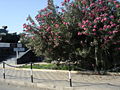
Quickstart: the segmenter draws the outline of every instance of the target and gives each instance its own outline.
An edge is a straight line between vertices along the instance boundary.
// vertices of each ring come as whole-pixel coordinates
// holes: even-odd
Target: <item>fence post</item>
[[[33,84],[33,74],[32,65],[32,61],[31,63],[31,81]]]
[[[3,77],[5,80],[5,62],[3,62]]]
[[[70,61],[69,64],[69,75],[70,87],[72,87],[72,83],[71,72]]]

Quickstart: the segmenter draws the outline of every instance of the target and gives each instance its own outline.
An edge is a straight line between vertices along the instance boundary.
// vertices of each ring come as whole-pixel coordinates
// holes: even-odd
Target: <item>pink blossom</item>
[[[82,4],[86,4],[86,1],[84,0],[82,2]]]
[[[119,31],[115,30],[114,29],[113,34],[118,32]]]
[[[58,35],[60,33],[56,32],[55,35]]]
[[[26,28],[28,26],[25,24],[23,24],[23,28]]]
[[[84,30],[88,30],[88,28],[83,28]]]
[[[76,8],[80,7],[78,6],[80,5],[76,5]]]
[[[118,44],[115,42],[113,42],[113,44]]]
[[[86,10],[82,10],[83,14],[85,11]]]
[[[110,24],[113,24],[112,20],[111,22],[110,20]]]
[[[59,26],[59,24],[55,24],[55,27],[58,28]]]
[[[94,3],[92,3],[91,2],[90,7],[94,6]]]
[[[109,25],[107,25],[108,30],[110,28],[112,27]]]
[[[117,2],[117,1],[113,1],[115,5]]]
[[[97,17],[96,20],[100,20],[100,17]]]
[[[84,21],[87,23],[90,21],[88,20]]]
[[[83,32],[84,35],[89,35],[89,33]]]
[[[45,11],[48,9],[46,8],[42,9]]]
[[[102,0],[101,2],[100,0],[99,4],[103,4]]]
[[[109,35],[109,39],[112,39],[114,37],[110,36]]]
[[[108,19],[106,18],[102,19],[105,21]]]
[[[42,20],[42,23],[46,22],[44,21],[46,20]]]
[[[104,29],[100,28],[98,29],[101,31]]]
[[[71,0],[64,0],[65,2],[69,2]]]
[[[58,36],[59,40],[61,37],[62,36]]]
[[[112,0],[107,0],[110,2],[112,2]]]
[[[120,50],[120,48],[117,48],[117,50]]]
[[[67,2],[67,0],[64,0],[64,2]]]
[[[55,21],[51,21],[52,25],[54,22]]]
[[[91,26],[93,24],[89,22],[88,25],[89,26]]]
[[[33,25],[36,23],[32,22],[32,26]]]
[[[74,7],[74,4],[71,4],[72,7]]]
[[[79,32],[77,34],[78,36],[83,34]]]
[[[49,27],[45,30],[49,32],[51,29],[50,25]]]
[[[117,26],[116,25],[116,24],[112,24],[111,27]]]
[[[104,25],[104,29],[108,28],[107,27],[107,25]]]
[[[114,19],[114,16],[112,15],[109,17],[112,19]]]
[[[110,31],[110,32],[107,33],[112,34],[114,33]]]
[[[94,23],[97,23],[97,20],[94,20]]]
[[[62,12],[65,12],[64,8],[63,10],[62,8]]]
[[[32,27],[27,27],[28,30],[32,29],[30,28]]]
[[[33,31],[30,33],[35,34],[35,32]]]
[[[38,16],[37,14],[37,18],[41,18],[41,17],[40,13]]]
[[[61,4],[63,7],[65,3],[63,2]]]
[[[120,4],[119,6],[117,3],[116,8],[119,8],[120,6]]]
[[[94,31],[96,31],[96,29],[91,30]]]
[[[101,22],[104,22],[104,19],[102,19]]]
[[[70,23],[68,22],[63,22],[63,24],[68,25]]]
[[[92,27],[97,28],[97,26],[95,25]]]
[[[34,36],[31,37],[34,41],[35,37]]]
[[[84,25],[85,23],[86,25],[86,21],[82,21]]]
[[[86,25],[82,25],[82,28],[86,27],[84,26]]]
[[[87,5],[86,8],[89,8]]]
[[[40,29],[44,28],[41,26],[36,27],[39,29]]]
[[[81,27],[81,23],[78,23],[78,26]]]

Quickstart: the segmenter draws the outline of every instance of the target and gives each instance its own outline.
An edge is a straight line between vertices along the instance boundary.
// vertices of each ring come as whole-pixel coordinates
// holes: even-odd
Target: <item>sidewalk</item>
[[[73,87],[70,87],[69,82],[68,75],[68,71],[64,71],[48,70],[42,70],[34,69],[33,72],[33,78],[34,76],[33,82],[35,83],[31,83],[30,73],[30,69],[24,69],[12,68],[14,67],[10,68],[7,67],[6,71],[5,69],[6,74],[6,78],[4,81],[3,76],[3,70],[4,69],[0,68],[0,82],[5,82],[11,84],[11,83],[13,84],[27,86],[38,88],[44,88],[39,90],[103,90],[120,90],[120,76],[111,75],[113,76],[107,75],[102,76],[98,75],[84,75],[73,72],[72,73],[72,83]]]

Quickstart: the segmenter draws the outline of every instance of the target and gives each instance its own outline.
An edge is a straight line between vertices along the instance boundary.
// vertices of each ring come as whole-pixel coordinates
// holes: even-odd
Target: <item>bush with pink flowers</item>
[[[54,0],[48,0],[48,6],[45,8],[39,11],[38,15],[35,18],[37,22],[37,24],[29,15],[28,20],[31,22],[28,24],[23,24],[25,33],[29,34],[29,37],[33,37],[30,39],[32,39],[30,43],[33,41],[34,43],[31,44],[31,47],[35,50],[38,55],[42,52],[45,56],[49,56],[51,58],[60,61],[64,60],[62,61],[70,60],[75,63],[81,63],[84,59],[84,61],[87,60],[92,59],[92,62],[89,62],[89,66],[94,64],[96,70],[102,69],[101,68],[101,67],[106,69],[113,66],[113,62],[117,62],[115,60],[120,58],[116,53],[118,53],[119,55],[120,45],[120,2],[115,0],[74,0],[72,1],[68,0],[64,0],[62,3],[62,8],[54,6],[53,1]]]

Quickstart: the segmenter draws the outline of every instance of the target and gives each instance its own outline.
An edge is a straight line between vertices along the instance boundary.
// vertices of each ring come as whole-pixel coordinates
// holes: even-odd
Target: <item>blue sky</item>
[[[19,33],[23,31],[22,25],[23,27],[23,25],[26,21],[26,19],[29,14],[34,18],[37,13],[40,9],[42,9],[47,6],[47,0],[0,0],[0,26],[7,25],[8,27],[8,31],[11,33],[15,32]],[[61,2],[65,0],[54,0],[55,5],[60,5]]]
[[[42,9],[47,6],[47,0],[0,0],[0,26],[7,25],[8,27],[8,31],[11,33],[15,32],[19,33],[22,32],[23,28],[22,27],[23,25],[26,21],[26,19],[29,14],[34,18],[37,13],[40,9]],[[59,5],[63,0],[54,0],[55,5]]]

